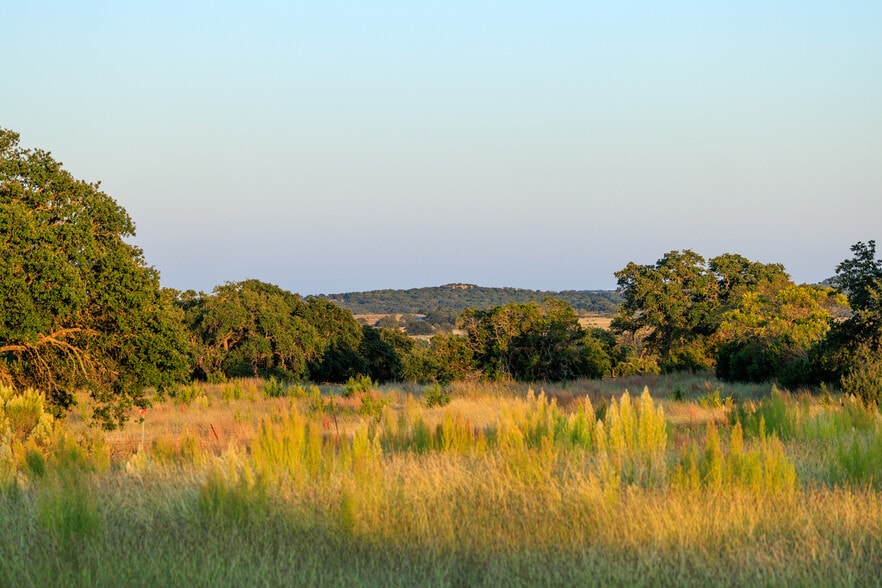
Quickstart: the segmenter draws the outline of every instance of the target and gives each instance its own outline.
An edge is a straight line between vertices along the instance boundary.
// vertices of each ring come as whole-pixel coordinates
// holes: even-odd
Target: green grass
[[[427,406],[405,388],[372,390],[382,408],[379,417],[359,413],[360,400],[312,394],[263,395],[257,382],[199,386],[188,395],[205,399],[206,410],[236,412],[243,432],[221,448],[210,430],[175,430],[179,413],[199,408],[169,400],[120,435],[100,439],[70,422],[49,424],[33,401],[16,404],[17,433],[3,436],[0,478],[0,585],[492,585],[847,585],[876,583],[882,552],[882,427],[878,413],[841,398],[827,399],[726,388],[744,404],[701,406],[698,400],[717,385],[698,375],[676,381],[668,377],[629,380],[626,386],[649,385],[642,395],[625,394],[620,382],[580,383],[534,392],[521,385],[454,385],[447,406]],[[125,435],[140,436],[143,426],[147,440],[138,451],[129,451]],[[0,428],[9,431],[6,414],[0,411]],[[653,384],[668,392],[650,396]]]

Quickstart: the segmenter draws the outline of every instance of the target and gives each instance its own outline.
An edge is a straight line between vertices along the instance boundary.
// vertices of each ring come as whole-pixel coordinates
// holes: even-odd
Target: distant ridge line
[[[612,316],[622,300],[619,292],[607,290],[579,290],[549,291],[507,287],[489,287],[466,283],[450,283],[438,286],[403,289],[386,289],[356,292],[325,294],[318,295],[358,314],[389,314],[393,313],[418,314],[439,310],[451,312],[460,311],[470,308],[486,309],[514,302],[525,303],[533,300],[540,302],[547,297],[554,297],[565,301],[581,313]]]

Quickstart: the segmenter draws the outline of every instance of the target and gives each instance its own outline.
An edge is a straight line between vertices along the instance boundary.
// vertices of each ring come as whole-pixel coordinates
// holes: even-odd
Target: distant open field
[[[882,558],[882,426],[878,412],[837,396],[780,393],[767,386],[725,386],[706,374],[558,384],[457,384],[445,389],[403,384],[368,389],[285,385],[253,379],[184,387],[144,412],[135,410],[124,429],[105,433],[86,427],[81,409],[52,424],[18,414],[0,453],[0,584],[5,585],[521,585],[661,584],[666,585],[850,585],[875,583]]]
[[[612,317],[606,316],[593,315],[593,316],[580,317],[579,320],[581,326],[586,329],[595,328],[605,329],[605,330],[609,329],[612,321]]]
[[[353,314],[354,318],[361,323],[370,325],[374,325],[378,321],[384,317],[391,316],[396,319],[400,319],[402,315],[399,313],[389,313],[385,314],[375,313],[370,313],[366,314]]]
[[[367,313],[365,314],[353,314],[354,318],[361,323],[370,325],[374,325],[381,319],[388,317],[392,317],[397,320],[400,320],[406,313]],[[418,318],[424,318],[425,315],[419,314],[414,314],[410,316]]]
[[[580,325],[584,328],[594,328],[609,329],[611,323],[613,319],[609,316],[593,315],[588,316],[583,316],[579,318]],[[399,319],[403,316],[401,313],[395,313],[385,314],[374,313],[370,314],[354,314],[356,320],[364,324],[373,325],[382,318],[389,316]],[[425,315],[416,314],[415,317],[422,319]]]

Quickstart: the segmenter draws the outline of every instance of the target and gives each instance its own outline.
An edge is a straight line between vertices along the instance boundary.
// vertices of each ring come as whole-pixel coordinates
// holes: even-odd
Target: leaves
[[[691,250],[668,252],[653,265],[639,265],[632,262],[615,274],[623,296],[623,302],[611,327],[625,340],[637,347],[644,347],[654,356],[664,372],[685,369],[705,369],[713,366],[717,349],[722,341],[720,329],[724,314],[741,302],[744,296],[753,293],[773,293],[791,282],[782,265],[753,262],[735,254],[724,254],[708,261]],[[755,299],[749,298],[745,304]]]
[[[186,338],[169,297],[160,292],[158,272],[146,265],[141,250],[123,241],[134,234],[134,224],[123,208],[94,184],[76,180],[46,152],[19,148],[17,134],[0,129],[0,377],[18,385],[42,388],[56,405],[71,405],[75,388],[89,388],[98,402],[97,414],[109,425],[124,418],[125,408],[140,400],[144,386],[162,387],[186,374]]]
[[[227,376],[257,376],[299,380],[309,377],[324,381],[345,381],[348,377],[368,372],[371,366],[359,352],[364,333],[350,312],[324,299],[314,298],[305,301],[299,296],[277,286],[252,279],[218,286],[211,294],[183,293],[178,299],[178,305],[184,310],[188,327],[193,334],[196,352],[194,369],[197,376],[208,377],[221,372]]]
[[[475,361],[485,376],[491,379],[506,376],[525,381],[549,380],[554,381],[568,380],[583,377],[600,377],[610,370],[610,357],[600,342],[584,332],[573,309],[564,301],[548,298],[541,303],[513,303],[487,310],[467,310],[458,322],[467,335],[468,346]]]

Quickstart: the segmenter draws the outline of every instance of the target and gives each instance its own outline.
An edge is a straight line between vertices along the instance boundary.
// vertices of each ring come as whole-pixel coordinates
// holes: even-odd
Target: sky
[[[855,242],[882,238],[882,1],[809,1],[526,2],[510,1],[243,2],[133,1],[7,2],[1,8],[0,126],[20,133],[22,146],[49,150],[76,178],[98,182],[134,219],[138,232],[133,239],[167,287],[208,291],[225,282],[256,278],[304,295],[440,285],[455,282],[549,290],[615,289],[614,273],[632,261],[650,265],[670,250],[691,249],[708,258],[730,251],[760,262],[783,263],[796,282],[817,282],[832,276]]]

